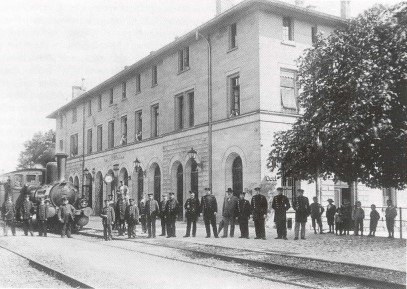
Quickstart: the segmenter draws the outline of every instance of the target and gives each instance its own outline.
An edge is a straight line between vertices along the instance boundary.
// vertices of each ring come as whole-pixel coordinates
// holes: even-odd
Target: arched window
[[[183,216],[183,194],[184,196],[183,187],[183,169],[182,164],[179,164],[177,170],[177,199],[180,205],[179,208],[180,208],[179,210],[178,219],[181,220]]]
[[[192,160],[191,167],[191,191],[195,192],[197,196],[198,190],[198,169],[197,164],[195,160]]]
[[[237,156],[233,162],[232,167],[232,179],[233,189],[234,195],[239,196],[239,195],[243,190],[243,177],[242,160],[240,156]]]
[[[137,175],[137,182],[138,196],[138,200],[136,201],[140,201],[142,199],[143,195],[144,185],[143,187],[144,181],[144,179],[143,170],[140,168]]]
[[[157,165],[154,172],[154,199],[158,201],[162,200],[161,199],[161,174],[159,166]]]

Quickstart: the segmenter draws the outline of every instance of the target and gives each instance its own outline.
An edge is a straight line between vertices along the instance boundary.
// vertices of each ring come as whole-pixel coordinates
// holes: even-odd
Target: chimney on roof
[[[236,5],[240,2],[242,2],[242,0],[216,0],[216,15],[218,15],[222,13]]]
[[[350,17],[350,0],[341,0],[341,17],[345,19],[351,18]]]
[[[72,86],[72,99],[73,99],[79,96],[86,91],[85,84],[85,80],[86,79],[82,78],[82,82],[81,86]]]

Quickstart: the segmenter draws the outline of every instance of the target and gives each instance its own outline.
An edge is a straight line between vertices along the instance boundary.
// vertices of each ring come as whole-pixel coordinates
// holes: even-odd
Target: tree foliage
[[[44,133],[41,132],[35,133],[32,139],[24,143],[25,150],[20,153],[19,160],[18,169],[28,168],[32,168],[37,164],[41,164],[44,168],[49,161],[54,161],[55,155],[55,130],[50,130]]]
[[[337,30],[326,38],[319,37],[318,41],[299,58],[299,83],[302,89],[298,102],[304,109],[304,114],[298,118],[290,130],[276,133],[268,161],[268,166],[271,170],[278,169],[281,175],[283,169],[291,176],[304,180],[313,180],[317,176],[325,178],[332,175],[336,178],[349,183],[357,180],[371,187],[389,187],[404,188],[407,183],[407,27],[406,19],[407,11],[407,2],[403,2],[391,8],[386,8],[381,6],[370,9],[347,23],[346,27]]]

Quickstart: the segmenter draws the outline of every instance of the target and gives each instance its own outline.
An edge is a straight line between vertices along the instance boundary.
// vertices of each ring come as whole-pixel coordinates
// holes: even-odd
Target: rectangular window
[[[240,81],[239,83],[240,78],[239,75],[234,75],[236,76],[229,77],[229,81],[230,105],[230,117],[240,115]]]
[[[63,145],[63,140],[60,140],[59,143],[59,151],[62,152],[63,152],[63,148],[64,150]]]
[[[175,97],[175,126],[176,130],[179,130],[184,128],[184,94],[182,94]]]
[[[72,109],[72,123],[78,122],[77,121],[77,107],[76,107]]]
[[[108,148],[113,148],[114,146],[114,122],[113,120],[108,123]]]
[[[157,70],[157,65],[154,65],[152,68],[152,86],[153,86],[157,85],[158,81],[157,83],[158,80],[157,77],[158,79]]]
[[[237,47],[237,27],[236,23],[232,23],[234,24],[230,25],[229,34],[229,49],[232,49]]]
[[[110,106],[112,103],[113,105],[114,95],[114,91],[112,87],[110,90],[109,101]]]
[[[135,112],[135,141],[141,141],[142,139],[142,111],[140,110]]]
[[[97,128],[97,151],[102,151],[102,140],[103,140],[102,136],[103,134],[102,125],[99,125]]]
[[[71,135],[70,140],[70,156],[73,157],[78,155],[78,134],[73,134],[75,135]]]
[[[159,104],[152,106],[151,110],[152,118],[152,129],[151,133],[152,137],[157,137],[159,134]]]
[[[194,125],[194,91],[187,93],[188,101],[188,113],[189,123],[189,127],[193,127]]]
[[[101,111],[102,109],[102,95],[99,95],[98,98],[98,111]]]
[[[35,182],[36,178],[36,175],[27,175],[26,178],[27,179],[27,183],[34,182]]]
[[[288,41],[293,41],[293,32],[292,19],[288,17],[283,17],[283,40]]]
[[[127,144],[127,116],[123,116],[122,118],[121,116],[121,142],[120,140],[121,145],[123,145]]]
[[[88,129],[87,134],[87,153],[90,154],[92,153],[92,144],[93,138],[92,133],[92,129]]]
[[[61,115],[59,119],[59,128],[62,129],[63,127],[63,116]]]
[[[314,26],[314,28],[313,26],[311,30],[312,44],[313,44],[317,42],[317,31],[318,31],[316,26]]]
[[[141,91],[141,76],[142,75],[138,74],[136,76],[136,93],[140,93]]]
[[[178,51],[178,68],[179,72],[185,71],[185,70],[189,69],[189,47],[186,47],[181,50]]]
[[[298,89],[296,83],[296,73],[295,71],[285,70],[281,70],[280,75],[280,81],[281,101],[283,109],[293,110],[297,111],[297,103]]]
[[[122,99],[126,99],[126,82],[122,82]]]
[[[93,101],[89,100],[88,105],[88,116],[91,116],[92,114],[92,102]]]

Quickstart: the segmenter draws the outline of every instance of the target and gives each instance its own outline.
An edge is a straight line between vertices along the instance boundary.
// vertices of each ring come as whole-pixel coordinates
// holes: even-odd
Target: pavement
[[[250,239],[241,239],[239,227],[236,225],[234,238],[205,238],[206,234],[205,228],[203,222],[198,222],[197,227],[197,234],[195,238],[184,238],[186,227],[186,222],[177,222],[176,227],[177,237],[168,239],[158,236],[161,232],[160,222],[158,219],[156,223],[157,231],[157,236],[156,240],[163,242],[183,242],[187,246],[190,244],[198,244],[215,246],[233,249],[238,249],[277,255],[315,260],[364,266],[396,271],[406,273],[406,239],[389,239],[386,237],[378,237],[356,236],[351,235],[343,236],[338,236],[334,234],[315,234],[309,230],[307,222],[306,240],[294,240],[294,230],[288,230],[287,236],[288,240],[275,239],[277,231],[273,228],[266,228],[266,234],[267,240],[260,240],[254,239],[255,235],[253,225],[250,221],[249,230]],[[92,232],[98,234],[102,234],[101,230],[103,229],[100,217],[92,216],[89,222],[84,228],[84,232]],[[137,225],[137,235],[140,237],[147,236],[141,232],[141,225]],[[113,230],[113,236],[117,238],[117,231]]]

